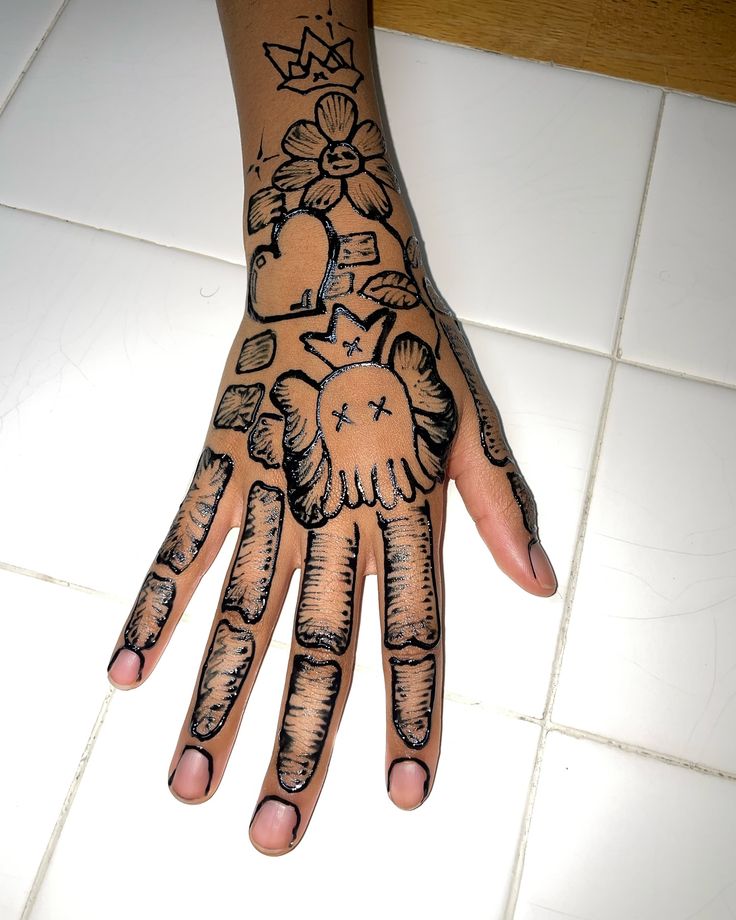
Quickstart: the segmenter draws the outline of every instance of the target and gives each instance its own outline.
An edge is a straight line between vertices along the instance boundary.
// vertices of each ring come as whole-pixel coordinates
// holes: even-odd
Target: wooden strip
[[[732,102],[736,102],[736,3],[719,0],[617,0],[502,0],[490,4],[487,0],[373,0],[373,25],[501,53],[664,86]]]

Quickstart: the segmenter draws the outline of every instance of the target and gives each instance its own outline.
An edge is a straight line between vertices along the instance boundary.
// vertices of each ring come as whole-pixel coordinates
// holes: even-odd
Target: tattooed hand
[[[479,531],[501,567],[526,590],[545,597],[555,591],[556,579],[538,538],[535,502],[506,442],[497,410],[480,376],[461,326],[430,282],[375,119],[360,116],[354,90],[364,75],[355,67],[350,42],[316,45],[314,33],[305,27],[301,45],[310,44],[309,68],[320,55],[334,63],[317,93],[300,68],[286,66],[289,48],[267,45],[267,60],[289,75],[281,89],[298,95],[300,116],[285,127],[278,147],[261,137],[247,183],[246,236],[249,270],[247,312],[227,361],[208,434],[191,485],[148,574],[116,646],[109,669],[110,681],[122,689],[139,685],[151,674],[194,590],[231,528],[239,527],[239,539],[171,766],[170,790],[183,801],[200,802],[212,795],[220,783],[246,704],[296,567],[302,571],[286,686],[274,748],[251,827],[251,839],[263,853],[286,853],[301,840],[322,787],[352,677],[364,576],[378,572],[388,712],[386,778],[390,796],[399,807],[413,809],[429,795],[436,774],[441,734],[443,674],[443,589],[440,557],[447,478],[454,478]],[[237,15],[220,4],[229,51]]]

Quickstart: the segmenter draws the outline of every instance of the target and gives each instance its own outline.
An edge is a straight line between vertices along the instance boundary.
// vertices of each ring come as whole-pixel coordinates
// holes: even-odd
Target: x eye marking
[[[342,346],[347,349],[347,356],[350,357],[356,352],[362,353],[363,349],[359,347],[360,337],[358,335],[352,342],[344,341]]]
[[[343,424],[354,424],[347,414],[348,404],[344,403],[340,411],[333,410],[331,414],[337,418],[336,431],[340,431]]]
[[[374,421],[378,421],[382,413],[383,414],[392,415],[392,411],[385,408],[386,396],[383,396],[378,403],[373,401],[369,401],[368,405],[375,410],[373,418]]]

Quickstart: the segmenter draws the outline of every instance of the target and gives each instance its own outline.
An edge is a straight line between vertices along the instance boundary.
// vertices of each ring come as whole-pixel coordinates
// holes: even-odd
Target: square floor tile
[[[447,703],[442,758],[433,794],[422,808],[409,814],[392,807],[384,786],[385,716],[382,675],[377,671],[357,670],[324,791],[303,843],[283,860],[266,858],[250,847],[247,830],[274,741],[287,659],[284,648],[270,650],[251,698],[223,784],[209,804],[189,807],[177,802],[167,790],[166,773],[201,652],[206,617],[195,613],[189,633],[176,636],[157,672],[140,690],[116,695],[32,915],[34,920],[71,920],[128,918],[132,909],[189,917],[249,913],[287,920],[298,902],[329,920],[349,914],[363,919],[386,913],[386,904],[408,904],[428,918],[439,920],[456,908],[465,917],[475,916],[481,904],[482,916],[502,920],[538,736],[536,726],[489,713],[482,707]]]
[[[408,41],[402,36],[378,33],[379,71],[398,159],[439,289],[460,316],[610,352],[632,250],[661,98],[659,89],[427,41]]]
[[[736,915],[736,884],[733,868],[736,857],[736,783],[589,742],[576,740],[552,733],[547,740],[532,821],[515,920],[728,920]]]
[[[125,596],[135,591],[191,480],[230,343],[242,316],[245,273],[240,267],[0,207],[0,272],[4,287],[0,327],[0,449],[6,481],[17,484],[4,495],[5,526],[0,529],[0,560]]]
[[[673,94],[667,96],[629,296],[622,340],[624,357],[730,383],[736,383],[736,193],[736,106]]]
[[[62,0],[0,0],[0,111],[9,95],[45,34],[62,4]]]
[[[553,718],[558,721],[736,773],[736,391],[619,365],[605,435]]]
[[[16,920],[19,916],[108,688],[105,669],[113,640],[111,630],[121,628],[123,612],[121,605],[101,596],[64,587],[0,569],[0,595],[3,604],[0,619],[0,692],[8,707],[0,774],[0,810],[3,816],[0,833],[0,916],[5,920]]]
[[[547,600],[528,595],[499,570],[466,511],[454,484],[450,485],[445,539],[447,672],[446,689],[502,708],[542,716],[570,566],[572,561],[609,367],[606,359],[468,325],[467,330],[480,367],[501,412],[509,441],[538,502],[541,539],[556,569],[560,586],[557,595]]]
[[[135,236],[242,262],[242,164],[236,111],[215,2],[196,0],[127,0],[124,7],[112,0],[71,0],[0,120],[0,201]]]

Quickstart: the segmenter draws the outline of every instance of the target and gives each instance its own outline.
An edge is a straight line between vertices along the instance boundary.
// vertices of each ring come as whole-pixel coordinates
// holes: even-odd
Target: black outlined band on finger
[[[398,734],[407,745],[415,749],[424,748],[430,737],[432,712],[435,694],[436,666],[435,656],[431,654],[420,659],[409,660],[390,658],[392,685],[392,711],[394,725]]]
[[[405,514],[387,519],[379,514],[378,519],[384,546],[384,596],[385,610],[384,645],[392,649],[400,649],[410,645],[431,649],[438,643],[440,635],[431,525],[429,514],[429,506],[426,502],[419,506],[407,504]]]
[[[277,766],[279,784],[288,792],[302,791],[309,783],[318,764],[327,736],[341,682],[341,668],[337,662],[319,660],[307,655],[297,655],[294,659],[289,688],[279,739]]]
[[[284,497],[281,490],[256,480],[252,485],[248,496],[244,528],[236,559],[233,564],[222,604],[222,611],[237,611],[246,623],[258,623],[266,609],[280,543],[284,512]]]
[[[176,592],[173,580],[148,572],[124,630],[125,647],[135,651],[154,647],[171,612]]]
[[[302,586],[298,606],[295,630],[298,643],[309,648],[323,648],[341,656],[348,647],[352,633],[354,606],[354,596],[359,537],[359,531],[356,524],[352,536],[321,530],[308,531],[307,548]]]
[[[208,740],[217,734],[224,725],[247,676],[255,653],[255,641],[251,632],[241,627],[235,627],[226,619],[220,619],[203,667],[198,687],[196,702],[191,721],[191,734],[202,740]]]
[[[537,507],[535,500],[523,476],[519,472],[514,471],[506,473],[515,500],[519,507],[525,529],[536,539],[538,533]]]
[[[208,534],[216,513],[218,505],[233,472],[233,460],[226,454],[217,454],[207,446],[202,453],[192,482],[160,550],[157,560],[159,564],[165,564],[177,574],[182,573],[196,557]]]

